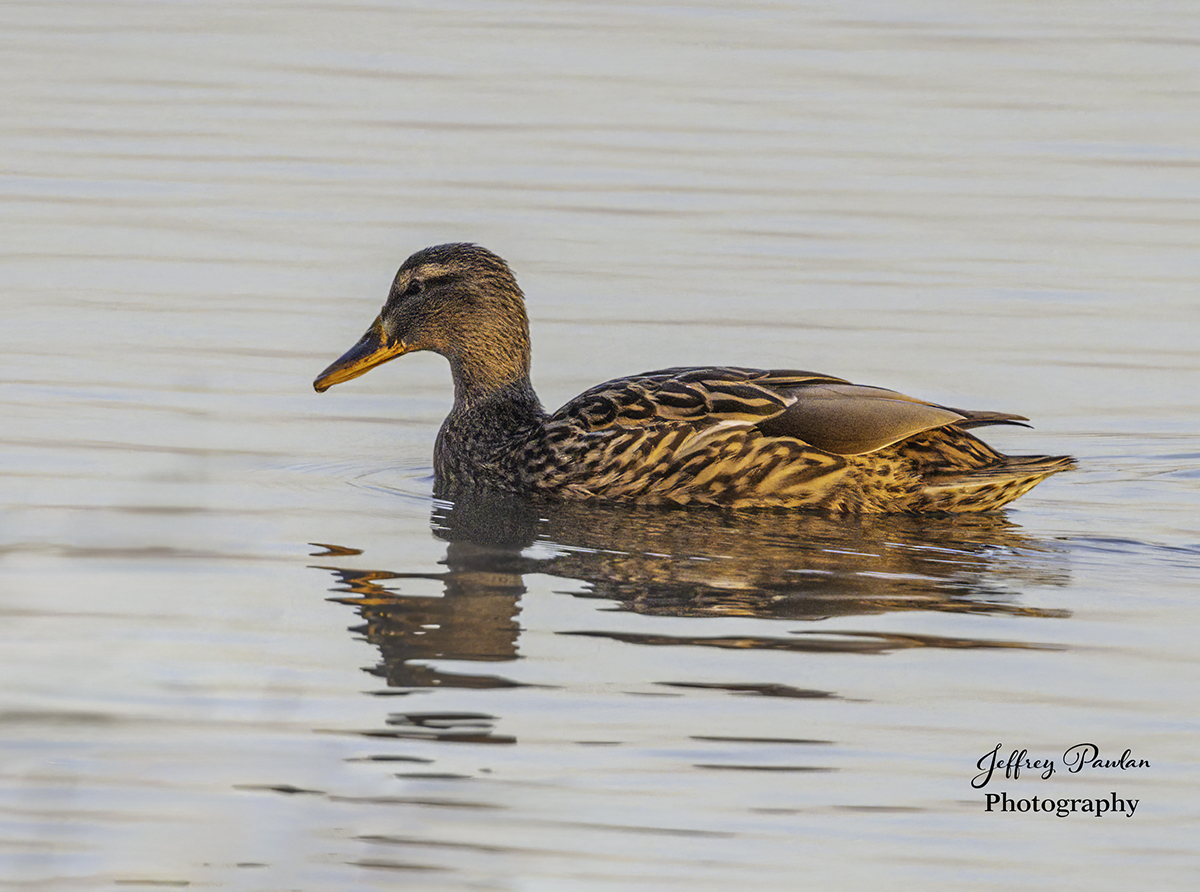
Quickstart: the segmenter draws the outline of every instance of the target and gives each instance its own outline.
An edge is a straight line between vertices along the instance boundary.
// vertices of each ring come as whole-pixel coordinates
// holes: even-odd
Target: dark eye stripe
[[[411,280],[402,293],[405,297],[417,295],[431,288],[441,286],[447,284],[456,278],[454,274],[447,273],[432,276],[427,278],[415,277]]]

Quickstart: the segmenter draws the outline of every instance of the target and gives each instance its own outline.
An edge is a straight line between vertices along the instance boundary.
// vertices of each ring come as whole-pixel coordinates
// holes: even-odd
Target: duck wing
[[[937,405],[882,388],[852,384],[844,379],[805,371],[716,367],[665,369],[611,381],[588,390],[556,412],[549,421],[568,422],[581,434],[616,428],[632,428],[676,424],[693,426],[700,435],[730,430],[755,428],[762,436],[795,439],[829,453],[848,456],[873,452],[922,432],[955,424],[962,428],[1004,423],[1019,424],[1027,419],[1004,413],[964,411]]]

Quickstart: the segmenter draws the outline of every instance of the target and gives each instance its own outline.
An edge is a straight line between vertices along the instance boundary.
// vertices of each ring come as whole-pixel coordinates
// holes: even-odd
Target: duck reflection
[[[483,688],[516,686],[515,682],[491,675],[445,673],[418,661],[438,659],[474,662],[502,662],[517,659],[519,599],[525,590],[520,570],[501,568],[503,561],[520,562],[519,552],[496,551],[486,568],[475,569],[484,562],[475,558],[464,559],[464,553],[477,550],[469,545],[448,548],[446,573],[425,574],[319,566],[333,573],[342,584],[335,590],[346,594],[331,600],[355,606],[364,623],[349,630],[362,635],[382,652],[383,662],[369,671],[383,678],[391,688],[462,687]],[[445,587],[441,597],[404,594],[382,583],[391,580],[423,580],[436,580]],[[362,552],[315,543],[330,550],[317,556]]]
[[[338,601],[354,606],[364,623],[353,629],[379,648],[383,661],[372,670],[392,688],[505,687],[519,684],[494,674],[457,674],[433,668],[429,661],[502,662],[518,659],[519,616],[525,574],[541,573],[586,583],[579,597],[608,600],[622,610],[649,616],[751,618],[814,622],[829,618],[912,610],[1063,618],[1068,612],[1020,605],[1020,592],[1030,586],[1060,586],[1069,581],[1065,553],[1052,543],[1029,538],[1002,515],[898,516],[846,519],[787,512],[733,512],[532,501],[504,493],[461,492],[435,503],[431,520],[434,534],[447,542],[444,573],[422,574],[321,565],[340,580]],[[766,636],[637,634],[599,629],[559,630],[563,634],[598,636],[647,645],[690,645],[818,652],[879,653],[914,647],[1046,647],[1025,642],[903,633],[828,631],[815,627]],[[408,593],[415,580],[434,580],[441,588],[441,597]],[[325,545],[321,557],[359,553],[352,549]]]

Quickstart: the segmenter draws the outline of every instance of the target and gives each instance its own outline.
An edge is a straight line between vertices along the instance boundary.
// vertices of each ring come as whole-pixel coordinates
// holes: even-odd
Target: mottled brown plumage
[[[955,512],[992,510],[1008,503],[1051,474],[1075,466],[1067,456],[1006,457],[966,431],[974,426],[1023,423],[1021,415],[951,409],[887,390],[810,372],[723,367],[667,369],[618,379],[593,387],[552,414],[545,413],[530,384],[528,324],[520,289],[504,260],[477,245],[449,244],[417,251],[399,269],[384,309],[360,342],[321,374],[313,384],[320,392],[392,358],[419,350],[432,350],[450,360],[456,401],[436,440],[435,472],[440,492],[474,486],[576,499],[598,498],[649,503],[717,505],[735,508],[809,508],[838,513]]]

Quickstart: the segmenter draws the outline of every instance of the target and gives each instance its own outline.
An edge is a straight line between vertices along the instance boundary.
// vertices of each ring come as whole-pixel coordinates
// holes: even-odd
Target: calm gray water
[[[89,2],[0,6],[3,253],[0,272],[0,885],[29,891],[122,888],[564,890],[888,889],[1191,888],[1197,869],[1200,531],[1200,250],[1200,10],[1192,3],[862,3],[660,5],[547,2],[369,3]],[[319,397],[310,381],[371,322],[397,266],[413,249],[448,240],[476,240],[509,259],[529,297],[536,386],[551,407],[607,377],[669,365],[717,363],[813,369],[947,403],[1030,415],[1037,429],[988,432],[1005,451],[1076,454],[1081,470],[1045,482],[1001,517],[856,521],[577,508],[538,513],[516,504],[436,504],[429,495],[432,441],[452,395],[444,360],[414,355]],[[986,795],[1138,803],[1134,814],[986,812]],[[998,746],[1057,764],[975,787],[979,761]],[[1149,765],[1067,772],[1063,752],[1082,742]]]

